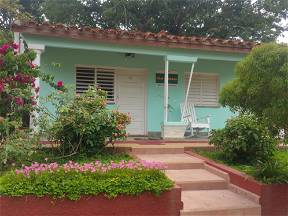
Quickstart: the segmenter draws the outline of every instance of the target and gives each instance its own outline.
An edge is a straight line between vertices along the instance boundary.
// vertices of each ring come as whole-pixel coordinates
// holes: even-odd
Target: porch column
[[[41,55],[44,51],[45,50],[45,46],[42,44],[28,44],[28,48],[34,50],[36,53],[36,57],[34,61],[33,60],[33,64],[37,65],[39,68],[41,64]],[[39,116],[38,112],[34,111],[30,117],[30,128],[34,130],[36,129],[35,125],[35,121]],[[34,95],[36,99],[36,105],[40,104],[39,103],[39,92],[34,92]],[[35,88],[38,88],[40,84],[40,79],[38,76],[35,81]]]
[[[168,122],[168,80],[169,66],[169,62],[167,57],[164,58],[165,62],[165,66],[164,83],[164,107],[163,105],[164,109],[164,124]]]

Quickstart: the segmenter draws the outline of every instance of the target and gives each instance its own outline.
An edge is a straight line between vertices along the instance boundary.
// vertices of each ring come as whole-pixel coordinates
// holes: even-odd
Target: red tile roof
[[[227,52],[235,52],[246,53],[259,43],[254,42],[238,40],[213,38],[209,37],[184,36],[170,35],[168,32],[164,31],[157,33],[134,31],[119,30],[113,29],[106,29],[85,27],[81,28],[74,26],[68,26],[61,24],[56,24],[54,25],[46,22],[41,24],[33,22],[26,22],[28,23],[14,24],[12,30],[16,32],[26,33],[38,35],[69,38],[74,39],[98,41],[99,42],[130,45],[158,46],[162,47],[192,49],[209,50]]]

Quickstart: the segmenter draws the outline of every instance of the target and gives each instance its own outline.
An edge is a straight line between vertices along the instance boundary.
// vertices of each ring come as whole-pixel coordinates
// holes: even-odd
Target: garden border
[[[200,155],[190,151],[185,151],[185,153],[203,160],[207,164],[229,174],[230,183],[260,196],[261,212],[261,216],[269,216],[271,215],[284,216],[288,215],[288,184],[264,184],[257,181],[250,176],[232,168],[226,165],[218,163],[212,160]]]
[[[110,199],[104,196],[103,194],[95,196],[82,196],[78,201],[73,201],[66,199],[54,199],[47,196],[43,197],[29,196],[18,197],[4,196],[0,196],[1,210],[1,214],[8,216],[21,216],[23,215],[36,216],[40,215],[45,216],[56,215],[67,216],[80,215],[84,216],[101,215],[160,215],[180,215],[180,211],[183,207],[183,204],[181,200],[181,187],[175,186],[170,190],[164,192],[158,196],[154,195],[149,192],[145,192],[139,195],[133,196],[120,195],[115,198]]]

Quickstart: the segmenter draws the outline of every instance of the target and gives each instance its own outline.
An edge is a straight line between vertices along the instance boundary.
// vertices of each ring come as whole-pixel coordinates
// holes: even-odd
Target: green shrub
[[[0,166],[0,170],[2,170],[8,167],[9,165],[14,164],[21,163],[25,160],[28,160],[32,155],[35,151],[35,148],[39,141],[38,137],[36,136],[31,136],[27,131],[23,130],[18,130],[6,137],[5,143],[0,149],[0,159],[1,157]]]
[[[231,119],[227,121],[225,128],[216,130],[212,130],[211,134],[209,137],[209,143],[214,145],[219,151],[223,152],[227,160],[234,162],[246,162],[250,163],[254,162],[258,160],[265,161],[269,159],[273,154],[275,150],[275,139],[272,138],[267,129],[264,125],[252,116],[246,115],[242,115]]]
[[[281,154],[285,154],[288,155],[288,151],[284,152],[285,151],[282,152],[278,151],[280,152],[268,161],[262,162],[260,161],[257,163],[255,176],[256,178],[264,183],[271,184],[275,184],[288,183],[288,156],[282,158],[277,155]]]
[[[232,111],[247,112],[252,113],[270,125],[268,129],[277,135],[279,133],[279,129],[285,129],[287,135],[288,127],[288,48],[287,44],[282,44],[270,43],[257,46],[242,60],[236,65],[236,78],[225,85],[220,94],[219,102],[224,106],[228,106]]]
[[[80,95],[69,95],[69,93],[64,93],[60,92],[51,97],[56,108],[56,115],[53,122],[52,118],[44,122],[40,123],[40,125],[44,126],[49,139],[53,141],[58,141],[60,144],[60,148],[64,154],[72,154],[80,152],[89,152],[93,153],[102,149],[109,143],[114,143],[115,140],[126,138],[126,127],[130,122],[130,117],[115,110],[112,111],[107,108],[106,101],[106,92],[91,87],[84,93]],[[41,121],[46,118],[41,117]],[[52,121],[51,125],[48,123]]]
[[[255,176],[256,178],[260,180],[264,183],[271,184],[275,184],[288,183],[288,163],[284,163],[277,160],[270,160],[272,161],[267,161],[263,163],[261,162],[258,164],[257,169]]]
[[[40,174],[31,173],[28,177],[22,174],[17,174],[11,171],[0,177],[0,195],[17,196],[33,195],[41,197],[44,196],[51,196],[55,198],[67,198],[75,201],[84,195],[94,195],[103,194],[110,198],[115,197],[121,194],[126,195],[136,195],[147,191],[157,195],[164,191],[168,190],[173,187],[173,182],[165,176],[165,175],[161,170],[155,169],[130,169],[126,168],[124,169],[112,169],[105,172],[98,171],[94,172],[88,171],[84,172],[74,171],[73,170],[67,171],[60,169],[53,172],[47,171]]]

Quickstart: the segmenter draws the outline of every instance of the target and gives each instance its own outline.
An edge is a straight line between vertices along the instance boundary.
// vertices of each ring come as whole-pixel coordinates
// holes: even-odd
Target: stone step
[[[182,201],[184,205],[182,212],[181,210],[181,215],[186,216],[190,215],[221,216],[232,216],[247,215],[245,216],[260,215],[261,213],[261,209],[260,205],[244,197],[229,190],[192,190],[190,191],[182,191]]]
[[[164,148],[162,147],[150,146],[152,147],[142,147],[132,148],[132,153],[135,154],[184,154],[184,148],[171,147],[167,148],[169,147]]]
[[[165,173],[166,175],[184,190],[205,190],[222,189],[226,189],[228,186],[228,182],[224,179],[204,169],[188,169],[184,170],[166,170]]]
[[[151,161],[155,161],[163,163],[169,168],[166,168],[172,170],[187,169],[197,169],[204,168],[204,164],[203,160],[197,158],[186,154],[137,154],[136,157],[142,160]]]

